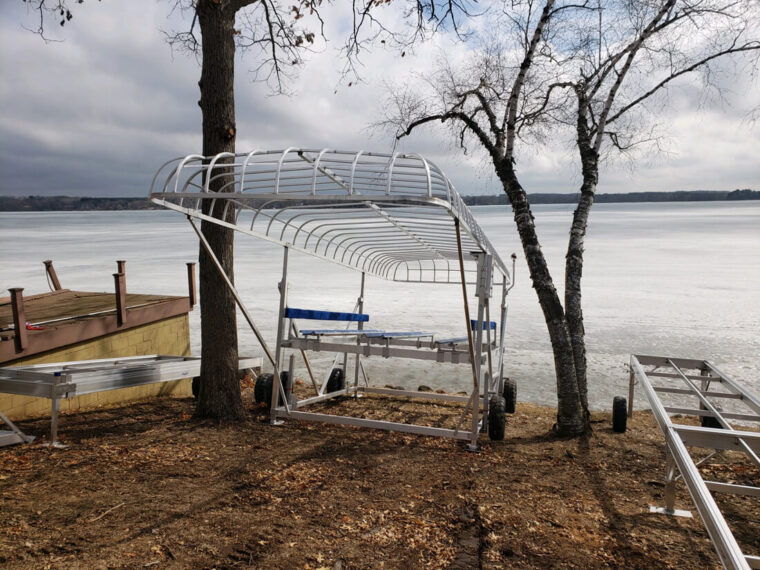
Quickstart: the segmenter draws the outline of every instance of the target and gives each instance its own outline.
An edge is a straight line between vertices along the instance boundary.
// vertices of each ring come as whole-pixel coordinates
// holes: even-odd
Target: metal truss
[[[704,479],[698,468],[720,452],[730,450],[742,452],[756,467],[760,468],[760,433],[732,425],[731,421],[739,421],[760,427],[760,399],[730,378],[709,361],[657,356],[632,355],[629,392],[629,417],[632,412],[634,386],[637,380],[647,398],[667,444],[665,500],[665,507],[651,507],[652,512],[680,515],[689,514],[675,509],[675,486],[679,478],[683,480],[702,519],[722,564],[727,568],[760,568],[760,556],[743,554],[711,493],[729,493],[760,498],[760,487]],[[673,423],[673,419],[685,416],[703,417],[702,426],[711,425],[716,427],[701,427]],[[705,457],[696,459],[692,452],[693,448],[714,450]],[[663,402],[663,396],[668,400],[667,404]]]

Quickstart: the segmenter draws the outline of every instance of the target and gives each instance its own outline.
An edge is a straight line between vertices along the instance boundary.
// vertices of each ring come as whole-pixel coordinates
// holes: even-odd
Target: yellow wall
[[[183,356],[190,355],[189,317],[185,314],[69,346],[5,364],[9,365],[36,364],[155,354]],[[101,392],[61,400],[61,411],[89,409],[99,406],[137,400],[159,395],[188,396],[192,394],[190,379]],[[0,394],[0,411],[13,420],[50,415],[51,400],[42,398],[4,394]]]

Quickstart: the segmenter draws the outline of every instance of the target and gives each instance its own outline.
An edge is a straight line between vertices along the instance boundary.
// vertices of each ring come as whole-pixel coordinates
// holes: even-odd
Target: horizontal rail
[[[454,364],[470,364],[470,357],[468,351],[448,350],[424,350],[400,348],[392,346],[382,346],[363,344],[359,345],[355,344],[336,343],[307,338],[294,338],[282,341],[282,346],[286,348],[315,351],[316,352],[322,351],[339,353],[358,354],[364,356],[379,356],[385,358],[404,358]],[[481,364],[485,362],[485,354],[481,359]]]
[[[711,481],[705,481],[707,488],[715,492],[727,493],[734,494],[760,497],[760,487],[749,486]]]
[[[468,402],[471,397],[467,396],[450,394],[442,394],[433,392],[421,391],[409,391],[386,388],[366,387],[359,387],[359,392],[371,393],[383,395],[425,399],[436,401],[463,402]]]
[[[703,417],[714,417],[713,413],[708,410],[703,409],[680,407],[674,407],[666,406],[665,409],[668,413],[672,414],[691,415]],[[728,419],[734,419],[742,421],[755,422],[760,422],[760,416],[752,414],[744,414],[721,411],[721,417]]]
[[[276,417],[341,425],[347,425],[359,427],[365,427],[421,435],[449,438],[459,440],[470,440],[473,436],[469,431],[455,430],[394,422],[367,419],[354,417],[295,411],[291,410],[288,414],[283,408],[278,408],[275,412]]]

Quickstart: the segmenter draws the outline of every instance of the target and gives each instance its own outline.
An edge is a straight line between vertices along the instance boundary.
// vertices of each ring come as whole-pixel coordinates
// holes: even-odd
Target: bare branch
[[[752,41],[740,46],[732,47],[709,55],[687,67],[673,72],[656,84],[651,88],[618,110],[606,120],[608,124],[613,122],[618,119],[627,112],[655,94],[667,86],[671,82],[680,77],[698,70],[708,64],[712,61],[725,56],[738,53],[760,51],[760,42],[756,41]]]

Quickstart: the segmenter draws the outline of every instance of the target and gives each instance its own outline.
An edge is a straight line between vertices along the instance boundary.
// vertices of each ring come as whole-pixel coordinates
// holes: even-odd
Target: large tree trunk
[[[554,357],[558,400],[556,429],[559,434],[573,436],[583,434],[588,428],[588,421],[580,400],[571,335],[565,314],[536,234],[534,221],[526,193],[519,183],[511,166],[497,165],[497,171],[512,206],[515,221],[529,268],[530,276],[546,322]]]
[[[201,246],[199,255],[200,275],[200,302],[202,326],[202,356],[200,389],[196,409],[196,416],[227,420],[239,420],[245,417],[237,375],[238,359],[236,309],[234,298],[205,249]],[[201,98],[199,102],[203,118],[203,154],[207,156],[235,151],[234,62],[235,53],[234,34],[235,11],[226,2],[199,0],[196,7],[202,38],[202,70],[200,83]],[[233,254],[234,232],[217,224],[202,222],[202,231],[225,271],[234,283]],[[212,212],[208,199],[203,206],[204,212],[219,218],[226,217],[232,220],[233,208],[225,213],[222,204],[217,203]],[[210,190],[217,191],[226,183],[225,178],[218,178],[210,182]]]

